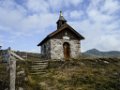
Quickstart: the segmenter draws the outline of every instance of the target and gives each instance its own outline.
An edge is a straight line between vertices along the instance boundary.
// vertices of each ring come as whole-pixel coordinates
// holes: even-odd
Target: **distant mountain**
[[[92,49],[90,50],[89,50],[83,53],[83,54],[96,57],[120,57],[120,51],[110,51],[106,52],[100,51],[96,49]]]

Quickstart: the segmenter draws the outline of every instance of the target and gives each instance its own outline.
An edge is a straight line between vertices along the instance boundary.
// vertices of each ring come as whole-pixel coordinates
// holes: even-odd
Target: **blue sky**
[[[58,19],[59,15],[59,11],[62,10],[65,18],[72,27],[81,34],[85,37],[85,40],[81,42],[81,51],[85,51],[89,49],[96,48],[103,51],[118,50],[120,51],[120,1],[118,0],[0,0],[0,45],[2,45],[4,49],[8,48],[9,46],[13,49],[15,50],[26,51],[35,52],[39,52],[39,47],[36,46],[44,37],[55,30],[56,30],[56,22]]]

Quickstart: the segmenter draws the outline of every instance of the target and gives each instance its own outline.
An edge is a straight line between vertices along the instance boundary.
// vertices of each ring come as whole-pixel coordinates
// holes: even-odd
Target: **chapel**
[[[46,36],[47,37],[43,39],[37,46],[41,46],[41,54],[43,58],[48,59],[67,59],[65,60],[72,58],[76,59],[77,58],[80,56],[81,50],[81,43],[80,41],[84,39],[84,37],[68,24],[67,21],[62,14],[61,10],[60,12],[60,15],[58,21],[56,22],[57,26],[57,29],[53,32]]]

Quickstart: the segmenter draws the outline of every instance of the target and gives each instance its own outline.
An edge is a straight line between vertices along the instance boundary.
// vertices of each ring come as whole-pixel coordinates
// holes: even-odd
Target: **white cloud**
[[[81,18],[83,14],[83,12],[81,11],[73,10],[75,11],[71,11],[70,14],[70,18],[77,19]]]
[[[74,5],[75,6],[80,5],[78,4],[84,1],[82,0],[64,0],[63,3],[64,1],[66,6],[70,5]]]
[[[90,20],[91,19],[93,22],[96,22],[99,23],[97,22],[101,23],[105,23],[109,22],[114,18],[112,16],[108,15],[106,15],[97,10],[91,9],[93,10],[90,10],[87,12]]]
[[[57,16],[54,12],[54,14],[47,12],[42,13],[44,12],[29,14],[28,15],[29,11],[27,11],[22,7],[18,5],[17,8],[12,8],[15,7],[16,7],[17,4],[15,2],[10,3],[9,0],[5,0],[5,1],[4,3],[0,3],[1,4],[0,9],[0,31],[6,31],[16,36],[24,35],[28,36],[34,34],[34,33],[43,32],[45,29],[46,28],[50,26],[53,26],[55,22],[57,20]],[[40,5],[41,4],[40,2],[42,1],[36,0],[39,1],[39,4],[41,7],[40,7],[42,11],[42,8],[44,7],[47,11],[47,8],[45,7],[43,5],[43,7]],[[29,3],[33,4],[32,1],[34,0],[28,0],[29,2]],[[8,2],[7,3],[5,6],[5,2]],[[31,6],[30,6],[31,8],[33,7]],[[6,6],[7,5],[7,8]]]
[[[17,24],[22,18],[23,20],[23,16],[19,11],[15,10],[12,10],[12,11],[8,9],[2,8],[0,6],[0,24],[2,24],[8,26],[12,26],[13,27],[15,23]]]
[[[0,35],[0,46],[3,46],[3,37],[4,36]]]
[[[1,26],[0,24],[0,31],[11,31],[11,29],[5,26]]]
[[[106,9],[106,7],[99,6],[100,3],[103,3],[104,6],[108,1],[108,4],[111,0],[107,0],[106,1],[105,3],[104,0],[91,0],[91,2],[89,6],[88,7],[87,11],[86,11],[88,18],[84,19],[85,20],[79,21],[77,20],[73,22],[72,20],[70,23],[71,25],[83,35],[85,36],[85,40],[83,41],[82,42],[82,49],[81,47],[82,51],[83,51],[93,48],[97,48],[101,50],[120,50],[120,46],[119,48],[120,43],[119,41],[120,35],[119,37],[120,32],[120,28],[119,23],[120,25],[120,20],[117,20],[118,16],[115,14],[114,13],[118,11],[119,10],[120,10],[118,6],[116,6],[116,9],[112,10],[114,9]],[[115,0],[112,0],[113,2],[110,4],[113,4],[113,8],[116,3],[115,1],[114,3],[114,1]],[[108,13],[104,13],[100,10],[104,10]],[[114,15],[111,15],[112,13]],[[111,14],[109,14],[110,12]]]
[[[96,45],[100,50],[104,51],[108,50],[106,51],[115,50],[120,50],[120,49],[119,45],[120,47],[119,39],[120,37],[117,37],[117,35],[104,35],[100,37],[99,42],[98,41]]]
[[[66,6],[67,8],[69,8],[67,7],[72,8],[71,6],[78,6],[81,2],[82,4],[83,0],[47,0],[49,4],[49,7],[53,10],[61,11],[60,10],[66,11],[65,10]]]
[[[19,26],[18,27],[24,32],[29,32],[30,33],[31,31],[32,35],[34,33],[38,33],[39,31],[39,33],[45,31],[47,27],[52,26],[56,25],[55,24],[56,19],[57,21],[57,15],[56,14],[46,13],[47,14],[42,14],[38,15],[34,14],[34,15],[26,17],[26,18],[21,21]],[[34,32],[33,31],[34,29]]]
[[[44,0],[27,0],[26,5],[27,9],[31,11],[32,12],[42,13],[40,12],[44,13],[42,12],[48,12],[49,7],[48,3]]]
[[[110,50],[114,49],[116,50],[120,50],[119,45],[120,47],[120,42],[118,41],[120,37],[119,35],[120,33],[120,20],[118,19],[119,15],[117,12],[120,10],[120,2],[117,0],[90,0],[90,2],[88,6],[86,6],[87,10],[82,9],[80,8],[82,4],[79,4],[86,1],[84,0],[28,0],[22,5],[18,4],[12,0],[2,0],[4,1],[0,1],[0,31],[10,33],[12,36],[9,37],[9,41],[7,42],[11,43],[16,40],[17,37],[26,36],[33,36],[38,33],[41,34],[45,34],[52,31],[49,28],[53,27],[56,28],[56,24],[55,24],[59,16],[59,15],[58,11],[63,10],[64,15],[70,25],[71,25],[78,31],[83,35],[84,35],[86,40],[82,41],[82,50],[84,51],[88,49],[95,48],[97,48],[101,50]],[[83,21],[79,18],[84,17]],[[36,49],[31,49],[29,50],[36,51]],[[4,37],[1,39],[5,39]]]
[[[105,0],[105,2],[101,10],[101,11],[106,12],[109,14],[113,14],[114,13],[120,9],[120,4],[119,0]]]

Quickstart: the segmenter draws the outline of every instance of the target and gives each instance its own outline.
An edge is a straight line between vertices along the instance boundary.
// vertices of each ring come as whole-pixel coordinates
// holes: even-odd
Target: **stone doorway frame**
[[[70,57],[71,52],[70,48],[71,50],[70,45],[68,42],[64,42],[63,45],[63,51],[64,59],[70,59],[71,55]]]

